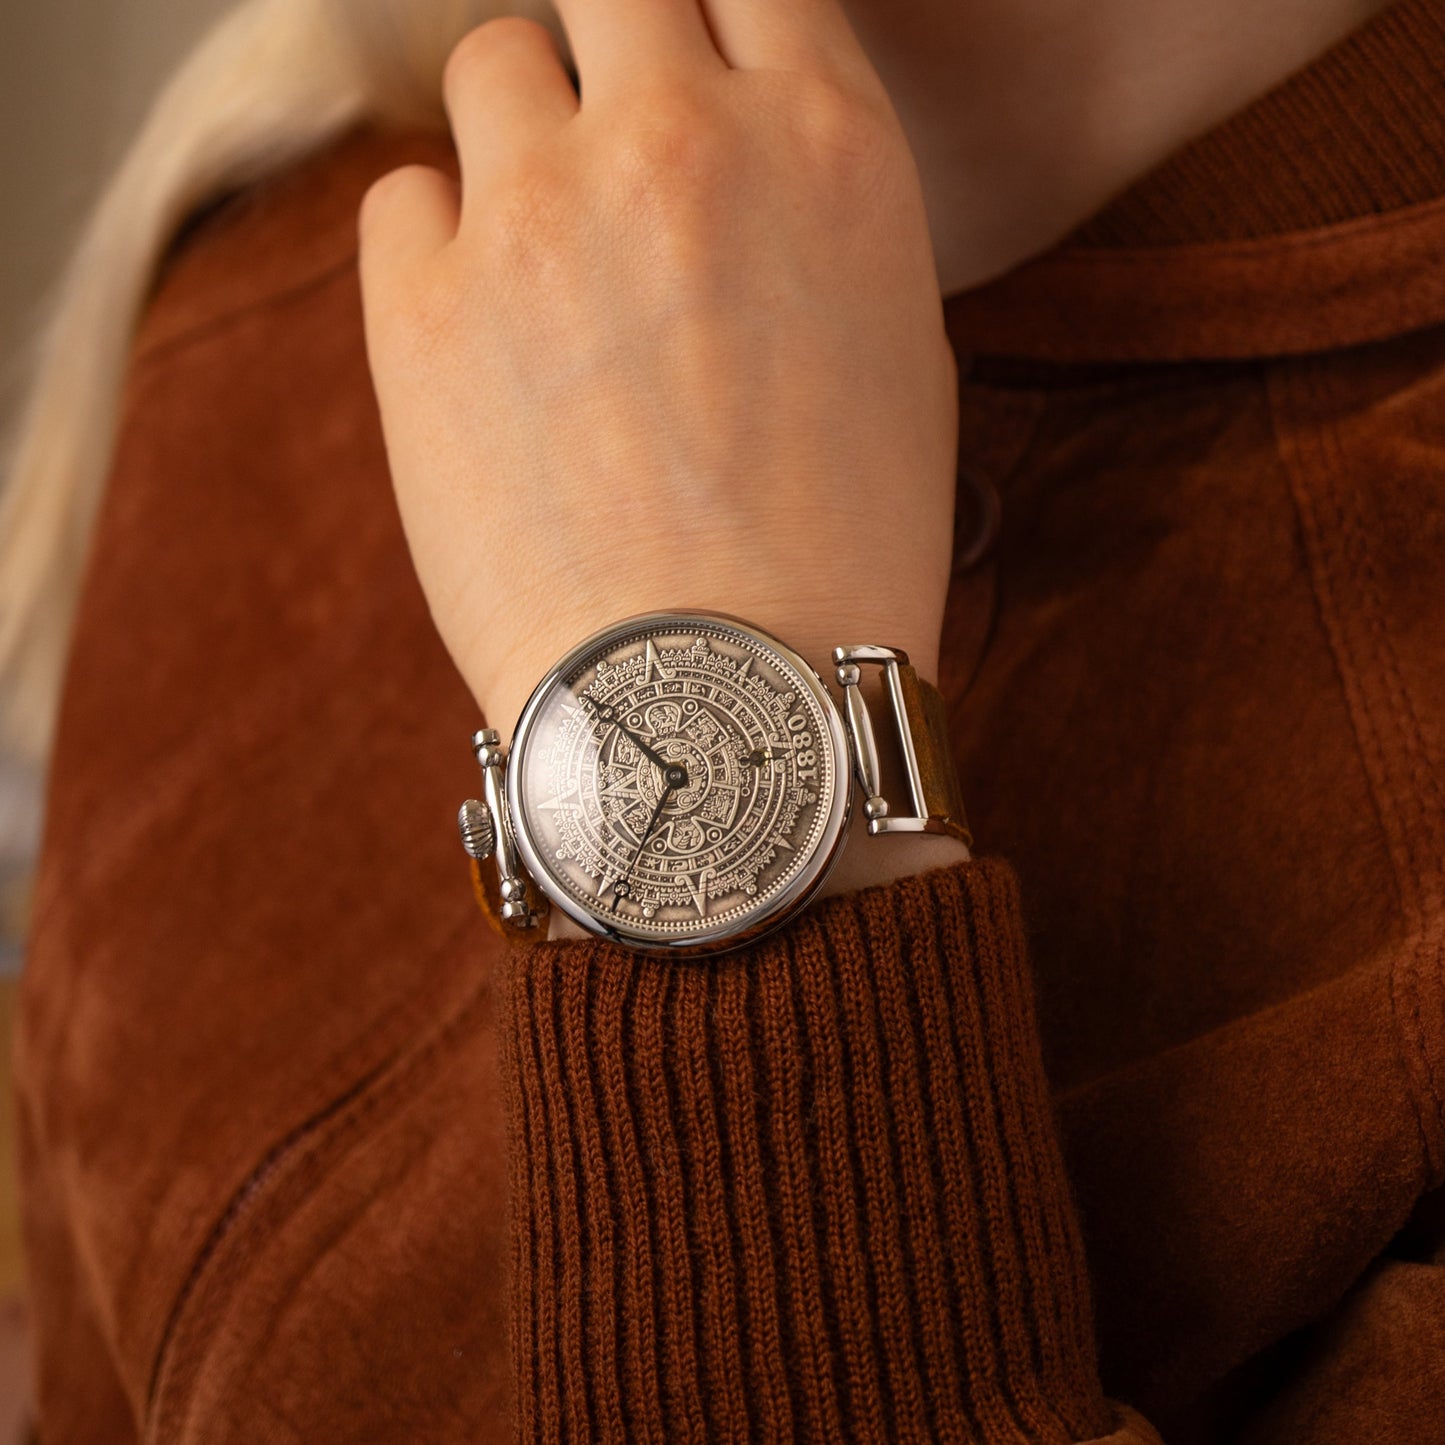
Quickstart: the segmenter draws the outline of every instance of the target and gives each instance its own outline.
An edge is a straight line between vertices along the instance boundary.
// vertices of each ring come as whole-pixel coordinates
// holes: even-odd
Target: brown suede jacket
[[[67,678],[17,1046],[21,1152],[42,1445],[758,1440],[1424,1445],[1445,1439],[1445,113],[1445,4],[1406,0],[1144,179],[1042,259],[945,305],[963,365],[961,458],[1003,495],[1000,544],[952,589],[941,678],[981,858],[820,905],[773,938],[703,967],[572,941],[507,955],[476,911],[452,818],[476,779],[467,739],[480,719],[430,625],[395,513],[362,346],[353,221],[368,181],[409,158],[449,159],[441,140],[362,133],[193,225],[143,320]]]

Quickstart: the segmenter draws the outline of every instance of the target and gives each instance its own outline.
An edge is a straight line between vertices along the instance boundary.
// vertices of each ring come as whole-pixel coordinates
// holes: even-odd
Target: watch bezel
[[[693,608],[638,614],[608,625],[574,645],[539,681],[521,712],[508,749],[505,794],[513,842],[531,880],[558,909],[590,933],[637,951],[671,955],[718,953],[742,946],[783,925],[805,907],[826,880],[841,855],[847,836],[853,801],[853,759],[840,708],[813,666],[793,648],[752,622],[724,612]],[[587,654],[605,650],[624,634],[655,630],[683,632],[696,624],[724,624],[748,634],[775,652],[795,670],[818,704],[826,722],[836,779],[832,801],[818,845],[806,863],[760,914],[703,927],[693,934],[671,938],[609,926],[582,906],[554,879],[534,844],[521,794],[525,757],[534,721],[552,691]]]

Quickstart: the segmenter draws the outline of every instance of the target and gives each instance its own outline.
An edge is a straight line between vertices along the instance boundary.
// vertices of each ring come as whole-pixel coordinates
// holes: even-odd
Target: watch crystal
[[[805,663],[773,640],[729,619],[692,614],[644,618],[609,629],[570,654],[538,689],[520,722],[509,768],[513,821],[528,870],[573,917],[630,941],[665,946],[732,938],[771,917],[816,883],[833,853],[846,811],[846,742],[831,701]]]

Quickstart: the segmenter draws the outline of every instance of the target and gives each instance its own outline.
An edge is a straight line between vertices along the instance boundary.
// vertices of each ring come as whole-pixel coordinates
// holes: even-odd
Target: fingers
[[[831,73],[840,77],[879,84],[874,68],[838,0],[731,0],[694,0],[703,5],[719,51],[735,69],[770,68]]]
[[[517,155],[527,152],[530,138],[546,136],[577,113],[579,102],[553,37],[542,24],[522,17],[508,16],[484,23],[465,36],[450,54],[444,77],[444,98],[461,164],[463,191],[484,192],[490,176],[501,168],[515,168]]]
[[[371,185],[364,198],[359,212],[360,268],[364,296],[369,300],[384,293],[391,278],[408,275],[453,239],[459,223],[459,201],[456,184],[449,176],[429,167],[412,165],[390,172]]]
[[[879,85],[876,72],[838,0],[554,0],[569,37],[585,97],[625,87],[640,75],[677,72],[687,66],[824,70],[859,83]]]
[[[767,68],[826,71],[868,87],[882,85],[838,0],[589,0],[555,0],[582,89],[588,100],[630,88],[654,75],[684,76],[690,68]],[[540,136],[575,116],[581,105],[552,33],[541,23],[518,15],[490,20],[469,33],[451,53],[444,79],[444,95],[462,166],[464,187],[484,188],[489,174],[512,165],[532,134]]]
[[[721,69],[726,63],[711,34],[699,0],[553,0],[558,13],[562,18],[579,74],[583,95],[589,99],[620,90],[649,75],[677,74],[690,68]],[[756,0],[759,4],[776,5],[781,0]]]

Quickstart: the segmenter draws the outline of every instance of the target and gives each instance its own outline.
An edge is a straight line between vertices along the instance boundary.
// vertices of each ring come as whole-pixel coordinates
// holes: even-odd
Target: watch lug
[[[483,774],[485,805],[491,845],[488,850],[496,860],[501,919],[519,929],[534,928],[543,914],[533,904],[530,883],[519,862],[505,795],[506,752],[495,729],[481,729],[473,734],[472,747]],[[471,853],[467,840],[468,809],[478,800],[469,800],[463,807],[459,821],[462,827],[464,847]]]
[[[924,833],[950,835],[972,845],[951,750],[942,696],[920,678],[903,650],[876,645],[834,647],[837,680],[844,692],[846,721],[870,834]],[[896,814],[881,793],[881,769],[872,719],[861,695],[861,663],[880,666],[888,707],[904,768],[913,814]]]

